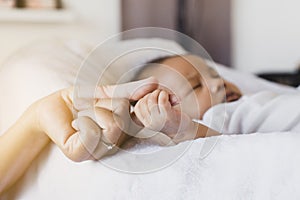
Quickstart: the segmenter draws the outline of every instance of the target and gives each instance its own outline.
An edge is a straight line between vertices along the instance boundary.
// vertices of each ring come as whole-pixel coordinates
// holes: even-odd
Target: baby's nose
[[[225,85],[224,87],[224,83],[223,79],[219,78],[215,79],[212,79],[210,82],[210,89],[212,93],[216,93],[221,90],[224,89]]]

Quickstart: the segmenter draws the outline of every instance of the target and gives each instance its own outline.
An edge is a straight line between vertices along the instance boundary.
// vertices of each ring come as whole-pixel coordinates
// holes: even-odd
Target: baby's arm
[[[145,127],[155,131],[159,131],[169,136],[176,143],[188,140],[196,139],[202,137],[217,135],[220,135],[217,132],[201,124],[196,123],[186,114],[176,109],[171,105],[180,103],[173,99],[166,91],[162,90],[156,90],[153,92],[148,94],[138,101],[134,109],[134,111],[137,117]]]

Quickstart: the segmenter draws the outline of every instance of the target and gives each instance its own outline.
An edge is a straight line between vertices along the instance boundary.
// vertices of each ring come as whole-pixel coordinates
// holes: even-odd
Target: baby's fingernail
[[[169,100],[172,106],[178,105],[180,102],[179,98],[175,95],[174,94],[170,94],[169,96]]]

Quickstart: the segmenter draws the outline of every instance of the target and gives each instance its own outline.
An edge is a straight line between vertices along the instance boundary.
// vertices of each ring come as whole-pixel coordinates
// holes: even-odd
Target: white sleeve
[[[278,131],[300,131],[300,94],[289,94],[281,95],[271,92],[261,92],[251,96],[246,96],[236,102],[217,105],[208,110],[203,119],[206,125],[224,134],[247,134],[257,132],[262,132],[262,133]]]

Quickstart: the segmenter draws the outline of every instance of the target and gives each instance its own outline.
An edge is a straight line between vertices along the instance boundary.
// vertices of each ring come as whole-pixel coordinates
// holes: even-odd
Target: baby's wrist
[[[196,123],[191,119],[189,119],[186,123],[182,125],[182,126],[173,139],[174,142],[177,143],[189,140],[191,140],[195,139],[196,135],[197,135],[197,131],[198,127]]]

